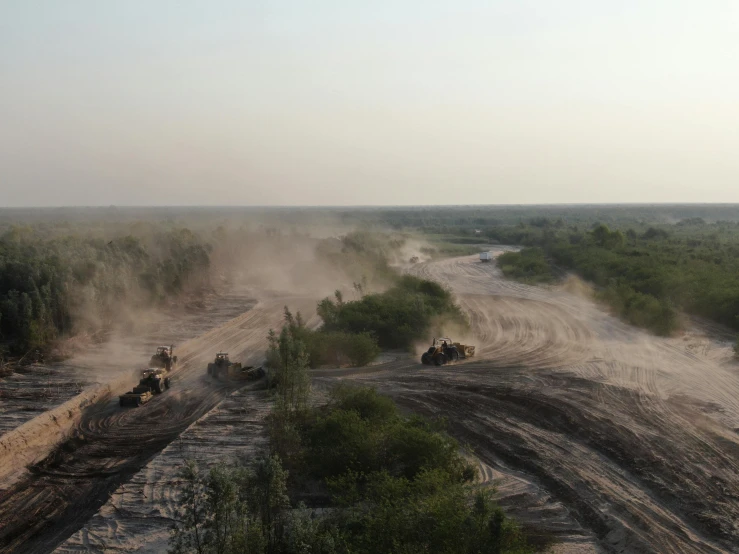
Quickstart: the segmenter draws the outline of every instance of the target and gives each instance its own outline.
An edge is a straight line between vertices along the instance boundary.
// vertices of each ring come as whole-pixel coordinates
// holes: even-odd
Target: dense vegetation
[[[621,206],[510,206],[391,208],[372,211],[341,211],[343,221],[356,218],[404,232],[414,231],[434,241],[520,245],[535,248],[518,254],[507,254],[501,259],[506,275],[528,282],[546,282],[564,271],[573,271],[596,285],[597,295],[625,320],[660,334],[669,334],[680,328],[680,312],[703,317],[739,331],[739,205],[625,205]]]
[[[261,264],[283,251],[287,262],[295,257],[294,266],[265,270],[291,273],[302,258],[311,259],[311,268],[333,268],[335,274],[356,279],[355,290],[360,296],[373,287],[384,287],[398,276],[388,265],[405,240],[382,233],[352,232],[337,238],[316,239],[294,234],[280,234],[276,228],[225,227],[200,221],[197,233],[168,222],[108,222],[62,223],[37,223],[33,225],[0,225],[0,357],[5,353],[18,356],[48,348],[59,337],[135,324],[142,309],[154,308],[183,294],[201,291],[208,286],[213,275],[219,278],[237,279],[245,264]],[[346,355],[355,360],[369,340],[336,332],[320,336],[324,344],[320,349],[330,357],[338,344],[350,344]]]
[[[726,223],[710,225],[701,222],[691,221],[669,227],[651,227],[638,231],[634,229],[612,230],[601,224],[585,231],[571,226],[539,233],[526,226],[506,233],[526,234],[518,237],[521,243],[538,245],[537,250],[525,249],[520,253],[506,255],[507,274],[517,278],[522,274],[526,260],[535,257],[539,260],[537,267],[543,279],[551,275],[551,265],[541,265],[542,258],[560,268],[575,271],[598,286],[597,294],[630,323],[648,328],[659,334],[669,334],[679,327],[678,310],[706,318],[739,330],[739,225]],[[505,233],[498,229],[496,236],[503,238]]]
[[[170,296],[181,293],[186,286],[199,286],[208,282],[209,248],[191,232],[185,229],[161,231],[145,240],[131,235],[117,237],[110,240],[76,234],[47,237],[33,229],[14,227],[0,236],[0,334],[11,351],[19,353],[46,346],[57,335],[87,328],[98,329],[113,319],[125,315],[124,305],[130,308],[155,304]]]
[[[330,332],[342,332],[356,334],[368,333],[376,338],[381,348],[408,348],[418,339],[426,338],[435,318],[448,318],[464,324],[464,319],[458,307],[454,304],[451,293],[437,283],[406,275],[398,278],[394,286],[382,293],[364,295],[360,300],[345,302],[339,293],[334,300],[326,298],[318,306],[318,314],[324,322],[323,330]]]
[[[503,554],[532,552],[520,530],[494,503],[490,491],[472,484],[476,471],[459,453],[459,445],[436,424],[420,418],[402,416],[392,401],[369,388],[339,386],[330,392],[328,405],[309,407],[307,400],[310,388],[306,373],[308,354],[300,339],[299,327],[288,319],[279,336],[271,334],[269,357],[275,359],[271,378],[276,387],[276,403],[270,418],[270,451],[251,465],[219,466],[204,475],[190,462],[183,470],[180,523],[172,535],[171,552],[219,552],[348,554],[419,553]]]
[[[282,340],[282,344],[287,344],[288,339],[297,341],[304,347],[305,363],[312,368],[328,365],[337,366],[348,364],[355,366],[363,366],[375,359],[382,349],[411,348],[415,341],[427,338],[432,325],[452,321],[461,326],[466,325],[466,320],[448,291],[436,283],[411,276],[393,276],[395,284],[384,292],[366,295],[360,290],[361,297],[356,300],[345,301],[340,291],[336,291],[334,299],[326,298],[318,304],[317,312],[324,324],[315,330],[307,327],[300,313],[294,315],[285,307],[285,324],[280,335],[271,332],[269,337],[271,348],[267,361],[268,367],[278,367],[285,356],[276,345]]]

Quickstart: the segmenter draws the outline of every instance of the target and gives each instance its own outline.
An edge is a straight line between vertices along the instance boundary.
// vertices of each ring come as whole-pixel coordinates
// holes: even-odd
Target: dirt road
[[[222,349],[230,350],[233,359],[246,361],[263,356],[266,345],[266,329],[280,325],[286,298],[262,301],[244,314],[197,337],[179,345],[177,351],[181,365],[173,375],[171,389],[140,408],[121,409],[116,398],[89,407],[69,439],[65,440],[53,454],[31,468],[30,472],[0,493],[0,552],[49,552],[77,530],[96,513],[118,487],[133,477],[154,456],[230,394],[235,387],[206,379],[205,368],[213,353]],[[315,306],[314,300],[292,298],[289,305],[308,311]]]
[[[422,264],[411,271],[449,286],[470,316],[478,345],[478,359],[440,369],[397,363],[381,372],[359,373],[353,378],[374,384],[414,411],[448,417],[453,433],[510,484],[512,475],[523,476],[539,494],[529,493],[528,506],[552,513],[522,513],[524,523],[530,521],[576,550],[584,545],[591,551],[620,552],[739,552],[739,371],[729,346],[695,334],[670,339],[654,338],[607,315],[586,298],[560,290],[531,287],[503,280],[494,264],[482,264],[472,257]]]
[[[438,369],[405,359],[366,369],[316,372],[316,385],[326,386],[343,377],[373,384],[413,411],[447,417],[453,433],[476,452],[484,479],[498,482],[502,504],[537,534],[556,540],[555,552],[671,552],[692,553],[739,552],[739,374],[730,347],[694,332],[675,339],[654,338],[605,314],[588,299],[562,290],[525,286],[502,279],[494,264],[481,264],[471,257],[415,265],[411,271],[450,286],[473,323],[479,355],[473,360]],[[202,378],[207,356],[221,347],[247,362],[251,351],[264,348],[264,330],[279,323],[284,303],[309,313],[315,301],[280,297],[260,302],[253,310],[179,347],[184,362],[171,390],[142,409],[122,411],[112,402],[89,411],[73,438],[22,482],[0,495],[0,521],[11,523],[0,531],[0,551],[45,552],[62,543],[59,552],[106,549],[156,551],[164,547],[171,511],[173,461],[182,457],[183,444],[197,454],[205,443],[222,445],[225,453],[235,446],[225,439],[235,420],[239,399],[229,396],[233,390]]]
[[[0,436],[14,429],[37,416],[67,401],[94,383],[109,381],[113,375],[141,367],[159,344],[180,344],[240,315],[256,302],[247,291],[237,290],[205,296],[200,309],[185,311],[176,308],[161,312],[154,311],[140,315],[137,332],[124,334],[114,332],[108,341],[99,345],[91,345],[65,361],[53,364],[40,364],[19,368],[16,372],[0,378]]]

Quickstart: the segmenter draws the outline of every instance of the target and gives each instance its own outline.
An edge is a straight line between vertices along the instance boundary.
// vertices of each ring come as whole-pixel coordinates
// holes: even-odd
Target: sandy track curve
[[[563,551],[580,552],[583,545],[590,551],[620,552],[695,553],[739,552],[739,374],[730,346],[692,333],[679,338],[664,339],[650,336],[609,316],[589,300],[561,290],[528,286],[502,279],[495,264],[483,264],[471,257],[420,264],[410,271],[450,287],[471,319],[478,346],[478,359],[434,370],[416,363],[393,363],[384,370],[345,372],[343,376],[371,383],[391,395],[402,405],[417,412],[447,417],[454,435],[474,449],[476,456],[509,486],[511,474],[525,475],[541,493],[530,495],[519,515],[524,523],[543,528],[567,547]],[[531,512],[543,503],[545,513]]]

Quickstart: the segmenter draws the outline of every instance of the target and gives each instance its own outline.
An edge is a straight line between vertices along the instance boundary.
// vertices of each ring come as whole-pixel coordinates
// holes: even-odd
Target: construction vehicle
[[[240,372],[242,368],[242,364],[238,362],[230,362],[229,355],[227,352],[217,352],[214,363],[209,363],[207,369],[208,375],[218,378],[222,374],[228,375]]]
[[[173,355],[173,345],[168,346],[159,346],[157,349],[155,354],[151,357],[149,366],[153,368],[163,368],[170,372],[174,368],[177,362],[177,356]]]
[[[454,342],[448,338],[434,338],[431,347],[422,355],[421,362],[426,365],[434,365],[439,366],[462,359],[474,356],[475,352],[475,346],[469,345],[464,345],[458,342]]]
[[[119,401],[121,406],[139,406],[151,400],[154,394],[160,394],[170,387],[170,379],[166,374],[166,370],[162,368],[149,368],[142,371],[142,376],[138,384],[132,391],[119,396]]]
[[[246,381],[256,380],[264,376],[265,373],[262,367],[244,366],[238,362],[231,362],[227,352],[217,352],[214,363],[209,363],[207,369],[207,374],[217,379],[225,379],[231,381],[247,380]]]

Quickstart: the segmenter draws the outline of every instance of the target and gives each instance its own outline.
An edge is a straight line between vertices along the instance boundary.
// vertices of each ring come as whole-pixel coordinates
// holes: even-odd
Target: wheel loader
[[[173,355],[173,345],[168,346],[159,346],[157,349],[155,354],[151,357],[149,366],[153,368],[163,368],[170,372],[176,365],[177,361],[177,356]]]
[[[132,391],[119,396],[119,401],[121,406],[139,406],[151,400],[154,394],[160,394],[170,387],[170,379],[163,368],[149,368],[142,371],[142,376],[138,385],[133,388]]]
[[[217,352],[214,363],[209,363],[207,369],[207,374],[217,379],[224,379],[232,381],[248,380],[246,381],[256,380],[262,377],[265,373],[262,367],[244,366],[239,362],[231,362],[227,352]]]
[[[448,338],[434,338],[431,347],[422,355],[421,362],[426,365],[434,365],[439,366],[462,359],[474,356],[475,352],[475,346],[469,345],[464,345],[458,342],[454,342]]]

